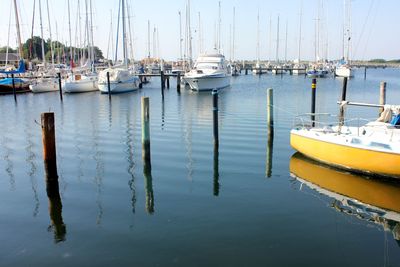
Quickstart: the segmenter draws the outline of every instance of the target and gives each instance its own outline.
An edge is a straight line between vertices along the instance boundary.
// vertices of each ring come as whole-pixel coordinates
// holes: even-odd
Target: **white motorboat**
[[[109,79],[110,93],[121,93],[133,91],[139,89],[140,80],[131,70],[124,68],[109,68],[104,70],[99,73],[98,87],[101,93],[109,93],[108,84],[107,73],[109,73]]]
[[[197,91],[201,91],[217,89],[221,89],[230,86],[231,70],[226,61],[224,55],[218,53],[213,54],[203,54],[198,57],[193,69],[184,75],[184,79],[189,85],[191,89]]]

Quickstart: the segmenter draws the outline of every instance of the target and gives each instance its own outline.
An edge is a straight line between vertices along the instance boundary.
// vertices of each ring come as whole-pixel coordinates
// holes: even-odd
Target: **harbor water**
[[[328,168],[321,179],[344,175],[357,180],[358,187],[387,189],[373,201],[368,198],[358,199],[349,193],[327,187],[318,187],[315,182],[307,182],[308,178],[295,175],[295,151],[290,147],[289,134],[297,115],[310,112],[311,98],[311,80],[302,76],[245,75],[232,78],[231,87],[219,91],[219,150],[213,146],[213,108],[211,92],[197,93],[182,88],[180,94],[176,92],[175,79],[171,79],[171,89],[165,89],[162,99],[159,79],[155,78],[136,92],[113,95],[111,99],[97,92],[64,95],[62,103],[57,92],[18,95],[15,103],[12,95],[0,97],[0,228],[0,266],[368,266],[400,266],[400,221],[400,202],[395,194],[400,192],[399,183],[344,173]],[[347,99],[355,102],[379,103],[379,82],[387,81],[387,104],[400,104],[400,73],[398,69],[369,69],[365,80],[361,68],[348,83]],[[60,202],[47,197],[43,163],[40,114],[51,111],[55,115]],[[317,80],[317,112],[337,114],[342,82],[340,78],[326,78]],[[143,165],[141,137],[141,96],[149,96],[150,104],[151,168]],[[274,138],[267,133],[267,88],[274,88]],[[377,118],[377,108],[347,107],[346,116],[353,118]],[[393,198],[386,207],[384,199],[391,194]],[[312,163],[310,168],[318,168],[318,164]]]

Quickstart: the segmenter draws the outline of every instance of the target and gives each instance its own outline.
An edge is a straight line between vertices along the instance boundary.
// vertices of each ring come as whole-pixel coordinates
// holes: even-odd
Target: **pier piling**
[[[47,112],[41,114],[42,139],[43,147],[43,157],[47,181],[58,181],[56,154],[55,130],[55,121],[53,112]]]
[[[164,71],[161,71],[160,73],[161,85],[161,89],[164,89],[165,87],[165,80]]]
[[[274,122],[273,121],[273,90],[272,88],[268,88],[267,91],[267,123],[268,127],[273,127]]]
[[[58,80],[59,88],[60,100],[63,101],[62,88],[62,84],[61,75],[60,71],[58,74],[57,72]]]
[[[111,99],[111,95],[110,80],[110,76],[108,71],[107,74],[107,83],[108,93],[109,99]]]
[[[168,75],[166,78],[167,89],[171,88],[170,87],[170,78]]]
[[[367,71],[367,67],[364,67],[364,80],[366,80]]]
[[[214,147],[217,146],[218,148],[219,144],[219,140],[218,123],[218,91],[217,89],[213,89],[212,93],[213,99],[213,131],[214,143]]]
[[[315,125],[315,117],[316,99],[316,79],[314,78],[312,79],[311,94],[311,115],[312,127],[316,126]]]
[[[349,78],[345,77],[343,79],[342,91],[341,100],[342,102],[346,100],[347,87],[347,83],[348,79]],[[339,114],[339,124],[341,127],[344,123],[344,108],[341,104]]]
[[[179,71],[177,74],[177,92],[180,93],[181,83],[181,74]]]
[[[146,162],[150,162],[150,126],[149,101],[149,97],[142,97],[141,100],[141,115],[142,135],[142,157],[145,163]]]
[[[385,105],[386,103],[386,82],[382,81],[380,84],[380,95],[379,104],[381,105]],[[379,114],[381,114],[383,112],[383,108],[380,108],[379,110]]]
[[[14,74],[11,74],[12,80],[12,86],[13,90],[14,100],[17,101],[16,94],[15,82],[14,78]]]

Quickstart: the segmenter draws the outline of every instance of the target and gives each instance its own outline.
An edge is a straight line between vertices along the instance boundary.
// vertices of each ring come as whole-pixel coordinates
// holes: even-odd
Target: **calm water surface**
[[[400,202],[397,197],[391,202],[392,220],[386,219],[382,212],[373,209],[380,204],[380,197],[369,210],[360,205],[351,209],[328,189],[316,187],[306,181],[311,177],[295,177],[289,173],[295,172],[293,152],[289,144],[289,133],[295,115],[310,111],[310,79],[293,76],[242,76],[232,79],[232,86],[219,92],[219,118],[220,142],[219,151],[214,151],[212,125],[212,93],[194,93],[184,90],[178,95],[173,81],[162,100],[159,85],[159,80],[155,79],[141,91],[113,96],[111,100],[97,92],[71,95],[64,95],[64,102],[60,103],[58,93],[19,95],[16,105],[12,96],[0,96],[1,128],[0,143],[0,266],[251,266],[400,266],[400,224],[392,218],[400,218]],[[379,98],[379,81],[388,81],[387,103],[400,103],[400,71],[392,69],[368,71],[367,81],[363,81],[363,70],[349,81],[348,100],[377,103]],[[61,203],[47,197],[42,157],[40,114],[49,111],[55,112],[59,184]],[[317,100],[317,112],[337,113],[342,79],[318,79]],[[151,170],[144,169],[141,154],[140,100],[142,96],[150,96],[151,140]],[[269,139],[266,122],[266,91],[271,86],[274,90],[275,131],[273,140]],[[377,109],[350,108],[346,111],[350,117],[376,118]],[[342,174],[330,169],[323,175],[312,169],[319,166],[313,163],[304,176],[315,176],[320,179]],[[400,195],[400,185],[371,181],[385,188]],[[362,186],[369,181],[363,177],[353,176]]]

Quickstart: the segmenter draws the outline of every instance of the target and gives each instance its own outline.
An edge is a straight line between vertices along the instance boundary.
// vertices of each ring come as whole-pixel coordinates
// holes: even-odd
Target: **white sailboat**
[[[89,59],[83,67],[76,69],[72,73],[73,63],[72,43],[71,32],[71,26],[69,22],[70,47],[71,69],[71,73],[66,80],[63,81],[63,88],[64,92],[69,93],[78,93],[94,91],[98,91],[98,75],[93,68],[94,64],[93,38],[92,15],[89,21],[88,15],[87,0],[85,1],[86,13],[86,22],[88,46],[88,53]],[[69,2],[68,0],[68,16],[70,22]],[[92,4],[91,0],[90,1],[90,10],[92,9]],[[93,12],[90,11],[90,15]]]
[[[99,73],[98,86],[101,93],[120,93],[134,91],[139,89],[140,82],[139,78],[135,75],[134,70],[128,68],[127,49],[126,31],[125,16],[125,0],[122,0],[121,6],[122,10],[123,44],[123,52],[124,62],[123,66],[119,66],[114,68],[108,68],[104,70]]]
[[[351,77],[353,76],[353,72],[351,67],[349,63],[350,45],[351,36],[350,35],[350,12],[351,8],[350,5],[350,1],[345,0],[344,11],[345,9],[343,33],[343,60],[336,66],[335,71],[335,76],[344,77]]]

